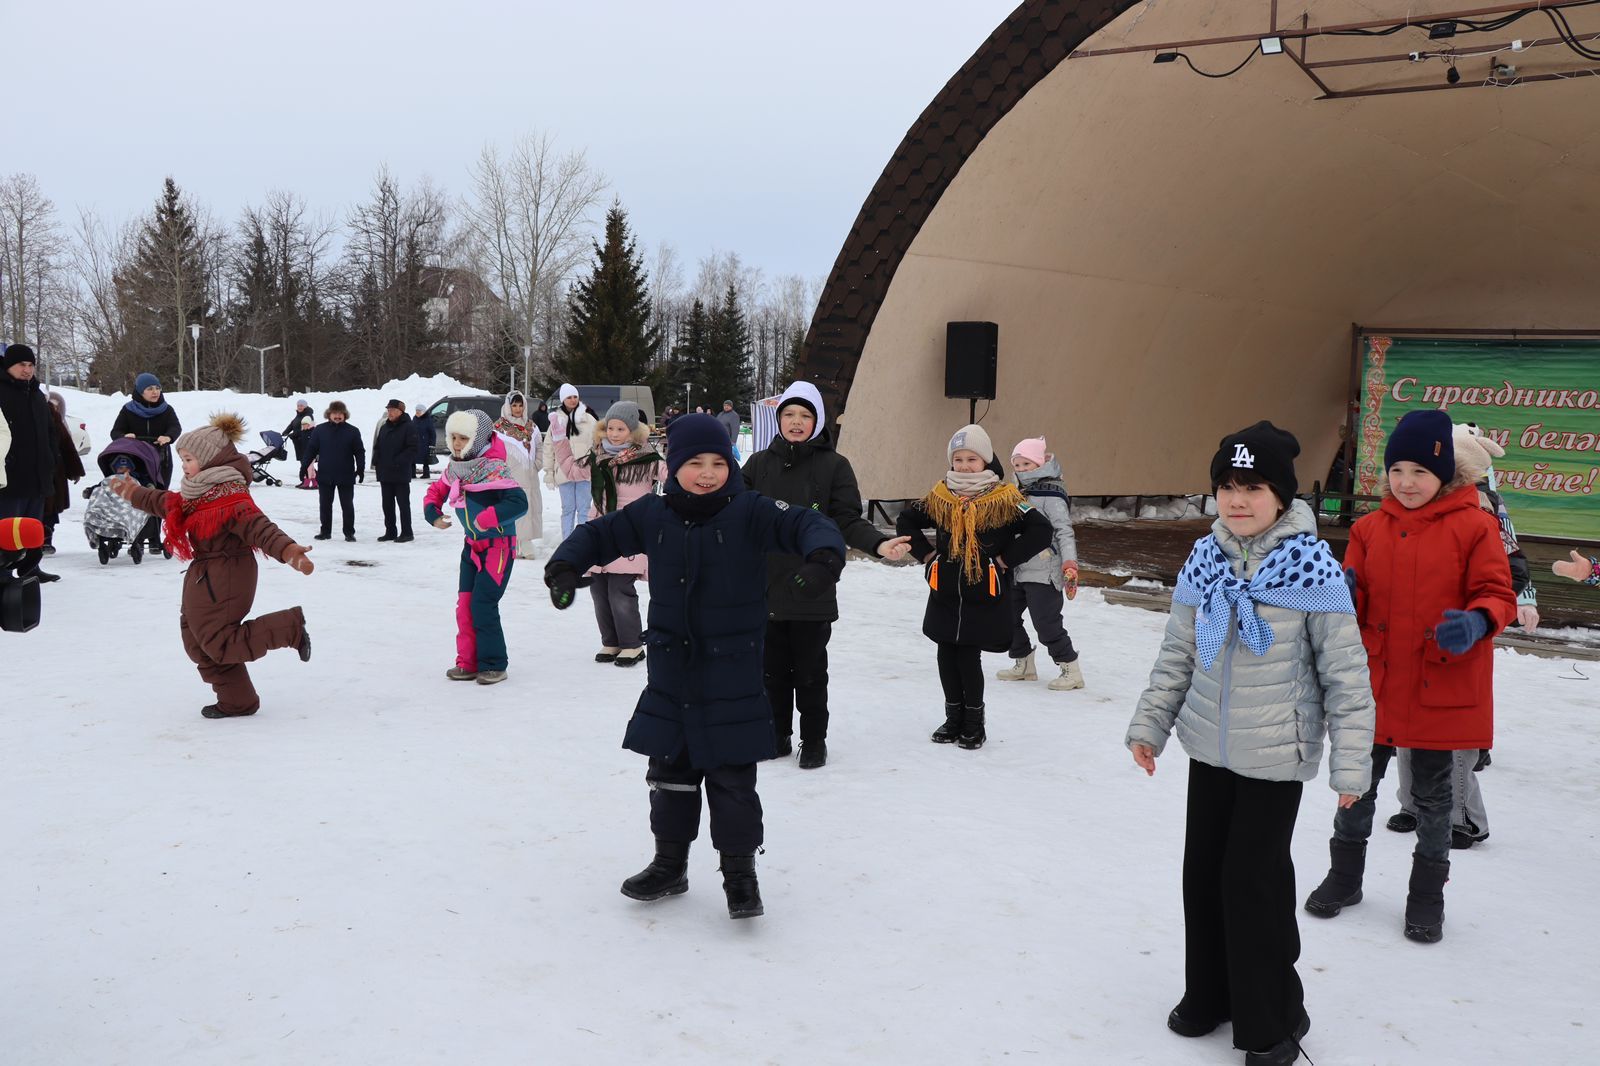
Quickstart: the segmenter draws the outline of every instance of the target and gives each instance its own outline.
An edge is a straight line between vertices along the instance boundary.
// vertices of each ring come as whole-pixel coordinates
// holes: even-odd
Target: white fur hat
[[[1494,459],[1505,456],[1504,448],[1491,438],[1484,436],[1478,427],[1455,423],[1452,432],[1452,441],[1454,449],[1457,474],[1479,480],[1486,475]]]
[[[481,454],[491,440],[493,433],[493,422],[486,412],[475,409],[457,410],[450,414],[446,423],[446,438],[453,436],[467,437],[472,442],[460,458],[474,458]]]

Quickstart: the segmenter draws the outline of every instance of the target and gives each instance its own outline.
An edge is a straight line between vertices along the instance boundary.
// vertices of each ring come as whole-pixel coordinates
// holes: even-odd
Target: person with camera
[[[0,517],[43,520],[46,499],[52,494],[59,449],[56,418],[35,378],[35,352],[26,344],[7,345],[0,360],[0,406],[11,440],[4,458],[4,486],[0,488]],[[18,577],[37,576],[40,582],[58,581],[58,576],[38,570],[42,552],[36,549],[26,552],[16,568]]]

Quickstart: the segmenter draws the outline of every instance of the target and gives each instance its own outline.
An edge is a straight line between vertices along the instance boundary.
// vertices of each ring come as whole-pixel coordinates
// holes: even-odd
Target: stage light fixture
[[[1263,55],[1272,55],[1281,54],[1284,50],[1282,39],[1276,36],[1262,38],[1260,41],[1260,50]]]
[[[1429,31],[1429,40],[1441,40],[1455,37],[1457,30],[1456,23],[1452,21],[1445,21],[1433,25]]]

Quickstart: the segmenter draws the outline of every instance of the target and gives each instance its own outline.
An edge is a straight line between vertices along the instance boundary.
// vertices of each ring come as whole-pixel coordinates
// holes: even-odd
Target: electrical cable
[[[1184,61],[1194,73],[1209,79],[1222,79],[1237,73],[1255,57],[1261,51],[1258,43],[1251,51],[1237,66],[1224,73],[1209,73],[1196,67],[1187,55],[1181,51],[1175,54]]]
[[[1557,33],[1569,49],[1584,58],[1600,61],[1600,52],[1589,48],[1580,41],[1563,14],[1559,9],[1543,9],[1549,18]]]

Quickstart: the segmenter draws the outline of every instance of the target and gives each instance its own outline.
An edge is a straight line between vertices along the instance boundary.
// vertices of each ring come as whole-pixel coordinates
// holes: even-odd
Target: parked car
[[[656,412],[652,392],[649,387],[637,385],[576,385],[582,401],[595,412],[596,416],[602,418],[609,407],[620,400],[627,400],[636,403],[644,414],[647,425],[656,426]],[[553,412],[560,406],[559,392],[553,392],[546,400],[549,410]]]
[[[433,422],[434,428],[433,455],[447,455],[449,450],[445,429],[448,416],[456,411],[476,409],[488,413],[492,419],[500,419],[503,403],[503,397],[487,394],[466,394],[443,397],[428,407],[425,416]]]

